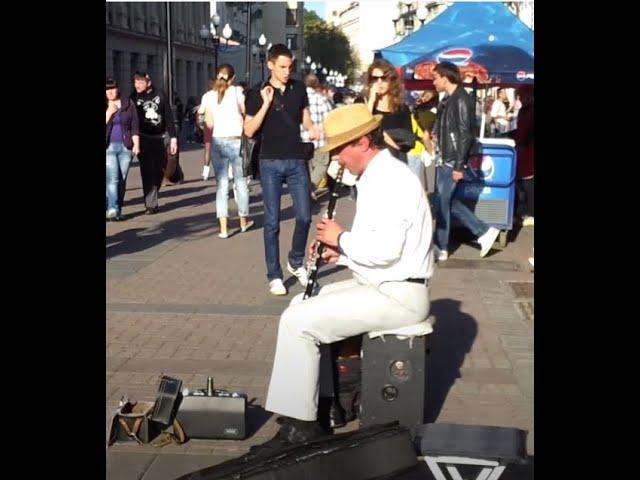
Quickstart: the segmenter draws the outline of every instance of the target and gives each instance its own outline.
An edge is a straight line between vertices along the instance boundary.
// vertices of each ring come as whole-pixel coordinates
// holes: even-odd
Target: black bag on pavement
[[[459,478],[500,478],[500,480],[518,480],[533,479],[532,463],[526,452],[526,431],[517,428],[475,425],[467,425],[440,423],[431,423],[418,426],[414,443],[416,449],[426,462],[432,475],[427,475],[424,479],[437,479],[444,470],[456,470]]]
[[[245,395],[238,395],[234,396],[229,392],[221,390],[216,390],[213,395],[188,395],[183,397],[176,417],[188,438],[211,439],[244,439],[246,435],[246,418],[247,400]]]
[[[376,478],[413,467],[418,463],[415,451],[411,443],[409,429],[395,424],[378,425],[367,428],[335,435],[329,435],[305,442],[283,447],[260,453],[259,444],[254,447],[254,451],[235,459],[182,476],[178,480],[230,480],[234,479],[253,480],[289,480],[293,479],[316,480],[336,479],[365,480]]]

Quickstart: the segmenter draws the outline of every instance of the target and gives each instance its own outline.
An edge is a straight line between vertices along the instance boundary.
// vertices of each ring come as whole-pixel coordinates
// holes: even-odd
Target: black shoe
[[[148,215],[153,215],[158,213],[159,211],[159,207],[148,207],[150,208],[146,208],[146,212],[144,212]]]
[[[296,444],[307,442],[316,438],[330,434],[315,421],[303,421],[283,416],[276,419],[276,421],[281,427],[274,437],[262,444],[253,446],[250,448],[248,453],[241,457],[243,462],[251,462],[257,459],[262,459],[271,457]]]
[[[322,428],[318,421],[304,421],[287,417],[283,417],[278,421],[282,426],[274,438],[275,439],[279,439],[290,444],[307,442],[314,439],[327,435],[329,433],[323,428]]]

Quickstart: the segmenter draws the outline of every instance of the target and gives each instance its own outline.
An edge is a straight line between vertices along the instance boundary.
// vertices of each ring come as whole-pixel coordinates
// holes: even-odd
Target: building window
[[[286,34],[286,40],[287,48],[290,50],[296,50],[298,49],[297,42],[297,34]]]
[[[113,78],[121,84],[123,84],[122,79],[122,51],[113,51]]]
[[[131,53],[130,56],[130,72],[134,72],[139,70],[139,54],[135,53]]]
[[[156,74],[154,66],[154,56],[152,55],[147,55],[147,61],[146,70],[149,75],[153,78],[155,78],[155,74]]]
[[[193,66],[193,62],[189,61],[186,61],[186,89],[188,94],[190,95],[194,93],[192,90],[196,88],[193,84],[194,77]]]
[[[298,8],[294,9],[287,8],[286,11],[286,25],[289,26],[297,26],[297,9]]]

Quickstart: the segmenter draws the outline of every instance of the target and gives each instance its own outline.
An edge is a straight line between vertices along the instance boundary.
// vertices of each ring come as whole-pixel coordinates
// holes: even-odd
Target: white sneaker
[[[287,293],[286,287],[284,285],[282,279],[275,279],[271,281],[270,280],[269,285],[270,293],[274,295],[286,295]]]
[[[522,221],[522,226],[534,226],[534,217],[530,216],[525,216]]]
[[[488,231],[480,237],[478,237],[478,242],[481,246],[480,258],[486,256],[491,249],[494,243],[500,232],[501,231],[494,227],[489,227]]]
[[[107,211],[106,216],[107,219],[113,219],[117,217],[118,215],[118,213],[116,209],[111,209]]]
[[[298,278],[300,284],[305,288],[308,282],[308,275],[306,269],[302,266],[298,268],[294,268],[289,264],[291,263],[287,262],[287,270],[292,274]]]
[[[438,255],[437,257],[438,261],[446,261],[448,258],[448,251],[444,250],[440,250]]]

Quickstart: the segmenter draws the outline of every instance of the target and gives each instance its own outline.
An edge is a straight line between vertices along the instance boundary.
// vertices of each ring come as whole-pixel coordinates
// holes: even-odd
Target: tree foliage
[[[304,9],[304,24],[305,56],[308,55],[316,63],[320,62],[328,71],[333,69],[348,75],[349,79],[353,79],[355,72],[358,67],[357,58],[352,49],[349,40],[341,30],[333,26],[328,24],[314,12]]]

